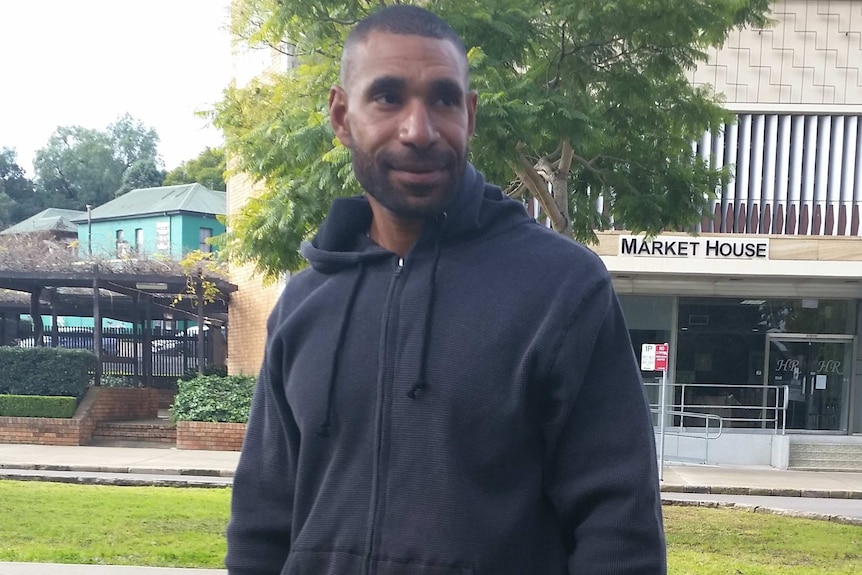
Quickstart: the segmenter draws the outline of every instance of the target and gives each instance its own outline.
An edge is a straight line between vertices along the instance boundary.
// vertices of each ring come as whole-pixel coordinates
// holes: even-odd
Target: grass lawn
[[[664,513],[669,555],[669,575],[814,575],[853,575],[862,573],[862,527],[730,509],[712,509],[688,507],[664,506]]]
[[[221,568],[225,550],[225,529],[229,512],[230,489],[163,488],[159,487],[121,487],[22,481],[0,481],[0,561],[128,565]]]
[[[33,482],[0,481],[0,561],[106,564],[221,568],[225,550],[224,533],[228,515],[230,489],[112,487]],[[672,506],[664,508],[671,575],[848,575],[862,573],[862,527],[731,510]]]

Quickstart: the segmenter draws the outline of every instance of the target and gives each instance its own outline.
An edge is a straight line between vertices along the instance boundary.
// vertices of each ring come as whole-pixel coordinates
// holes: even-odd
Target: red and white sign
[[[668,369],[668,365],[669,345],[665,343],[666,344],[656,344],[655,355],[655,371],[665,371]]]
[[[665,343],[663,344],[653,344],[647,343],[642,345],[641,362],[641,371],[666,371],[668,367],[668,351],[669,345]]]

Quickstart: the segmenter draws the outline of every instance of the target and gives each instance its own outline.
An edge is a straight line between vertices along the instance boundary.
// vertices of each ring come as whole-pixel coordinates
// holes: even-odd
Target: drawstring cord
[[[341,361],[341,355],[340,351],[343,346],[359,287],[362,282],[365,269],[361,260],[359,263],[359,269],[347,302],[345,311],[342,317],[335,349],[335,353],[332,370],[327,392],[325,419],[320,425],[317,434],[320,437],[326,438],[330,436],[331,416],[335,384],[337,379]]]
[[[365,268],[360,260],[358,272],[352,287],[340,325],[331,375],[327,390],[325,420],[320,424],[317,434],[320,438],[330,438],[330,429],[332,421],[332,412],[335,386],[339,372],[342,357],[340,351],[344,344],[357,294],[365,272]],[[416,400],[419,392],[428,388],[427,377],[427,367],[430,342],[431,328],[434,312],[437,272],[441,253],[440,242],[438,237],[435,241],[435,250],[431,270],[429,290],[423,328],[423,338],[419,361],[420,370],[418,378],[408,391],[406,395],[411,399]],[[439,224],[446,218],[444,213]]]
[[[417,380],[411,387],[407,393],[407,397],[415,400],[419,391],[428,389],[427,376],[427,366],[430,342],[431,326],[433,318],[435,301],[437,272],[441,251],[439,238],[435,240],[435,252],[431,270],[429,292],[423,330],[423,337],[420,358],[420,372]]]

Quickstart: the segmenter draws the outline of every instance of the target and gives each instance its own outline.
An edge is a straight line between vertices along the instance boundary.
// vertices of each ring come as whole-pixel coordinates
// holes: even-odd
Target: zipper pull
[[[396,276],[400,274],[404,266],[404,259],[403,257],[399,257],[396,263],[394,272]]]

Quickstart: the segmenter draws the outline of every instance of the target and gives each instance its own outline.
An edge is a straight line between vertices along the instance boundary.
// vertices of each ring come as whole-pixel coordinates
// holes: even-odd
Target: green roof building
[[[64,209],[48,208],[0,232],[0,234],[18,234],[49,233],[59,237],[77,237],[77,224],[72,222],[77,218],[86,216],[86,212]]]
[[[208,252],[216,248],[207,244],[207,239],[225,232],[225,226],[217,220],[217,216],[226,214],[226,193],[211,190],[198,183],[181,185],[135,189],[74,219],[77,229],[80,256],[85,259],[90,255],[99,258],[115,258],[152,255],[162,255],[178,260],[190,251],[197,250]]]

